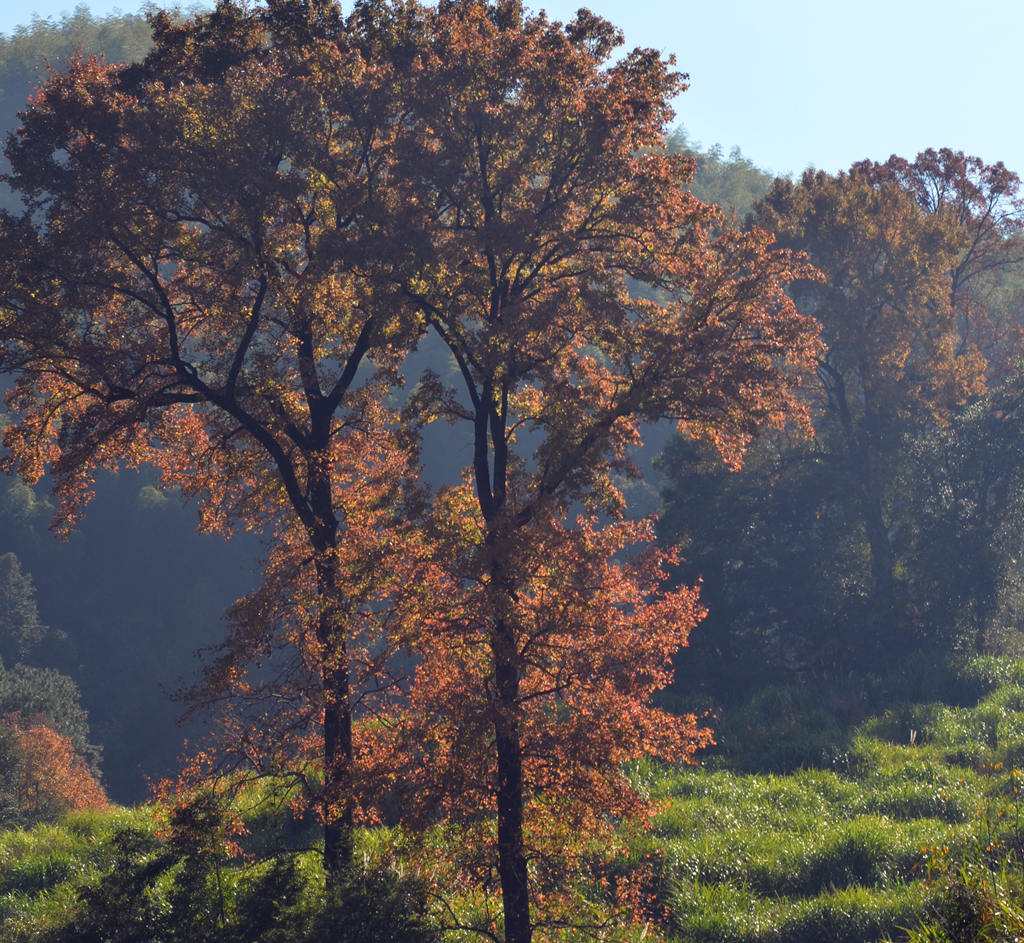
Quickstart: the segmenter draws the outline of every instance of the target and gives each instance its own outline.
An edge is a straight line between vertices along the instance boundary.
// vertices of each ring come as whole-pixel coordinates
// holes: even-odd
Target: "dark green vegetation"
[[[4,863],[0,925],[5,940],[70,941],[236,941],[240,943],[257,940],[293,943],[379,941],[425,943],[438,937],[427,917],[424,882],[378,865],[352,877],[327,900],[318,854],[283,851],[243,866],[239,858],[228,858],[205,833],[182,832],[169,842],[157,836],[152,815],[142,812],[74,814],[57,825],[39,826],[30,832],[6,832],[0,842],[0,854]]]

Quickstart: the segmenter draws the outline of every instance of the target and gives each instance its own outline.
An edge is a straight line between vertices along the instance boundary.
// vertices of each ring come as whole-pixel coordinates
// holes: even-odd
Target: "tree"
[[[703,202],[716,203],[728,211],[733,211],[742,217],[749,213],[754,203],[765,196],[775,179],[771,174],[759,168],[736,147],[732,148],[726,158],[720,143],[703,150],[699,143],[691,141],[684,127],[680,126],[669,136],[669,145],[671,150],[693,158],[696,164],[695,174],[689,189]]]
[[[44,76],[49,64],[54,64],[79,51],[86,55],[101,54],[114,62],[130,61],[144,56],[150,40],[149,26],[140,14],[94,18],[84,4],[78,4],[72,14],[63,14],[58,22],[33,16],[31,25],[18,27],[11,35],[0,35],[0,125],[6,133],[17,125],[16,116]],[[7,206],[10,201],[10,192],[0,184],[0,205]],[[3,169],[7,169],[6,161],[0,159]]]
[[[35,600],[35,590],[31,576],[23,571],[15,553],[0,554],[0,715],[35,717],[57,736],[68,738],[75,752],[87,762],[91,774],[98,778],[101,749],[90,742],[88,717],[80,702],[80,691],[72,678],[52,668],[42,668],[22,663],[28,652],[38,644],[48,632],[48,628],[40,622]]]
[[[48,628],[40,622],[35,600],[35,589],[30,575],[23,572],[17,556],[12,553],[0,554],[0,659],[10,662],[19,661],[45,636]]]
[[[208,652],[201,682],[183,694],[188,716],[201,711],[213,715],[216,734],[208,748],[195,753],[175,780],[161,784],[159,793],[170,804],[189,800],[192,792],[207,793],[212,782],[223,784],[226,795],[235,800],[256,779],[274,778],[283,788],[295,813],[324,807],[324,723],[329,709],[321,676],[339,654],[324,644],[315,628],[322,599],[315,562],[301,533],[282,521],[272,540],[259,588],[236,601],[228,612],[229,636]],[[401,586],[414,587],[422,574],[416,566],[422,540],[415,526],[422,520],[421,495],[411,485],[404,499],[385,489],[374,499],[355,469],[350,480],[338,480],[337,508],[346,521],[345,537],[334,559],[346,581],[334,604],[346,627],[345,659],[350,680],[349,697],[357,738],[360,724],[375,723],[409,666],[393,656],[404,651],[399,623],[403,615],[392,603]],[[377,819],[380,802],[366,786],[366,763],[357,759],[350,772],[349,793],[354,818]],[[374,475],[399,482],[411,473],[401,462]],[[265,785],[261,793],[275,795]]]
[[[400,484],[385,456],[402,452],[380,402],[402,352],[419,328],[403,318],[371,274],[388,258],[374,222],[389,199],[385,161],[390,138],[401,129],[383,96],[388,64],[372,62],[359,47],[358,14],[347,28],[336,6],[282,1],[254,13],[224,2],[214,12],[178,22],[160,13],[152,18],[154,49],[140,65],[121,68],[80,57],[48,76],[6,150],[13,169],[8,181],[26,204],[23,214],[4,214],[0,239],[0,365],[17,377],[8,401],[16,421],[5,431],[9,468],[34,481],[47,467],[54,476],[58,524],[66,530],[79,515],[97,469],[152,463],[164,471],[164,482],[200,499],[202,527],[211,531],[280,525],[296,533],[317,582],[310,627],[326,657],[318,667],[323,719],[325,866],[336,875],[351,859],[351,705],[339,551],[346,526],[338,492],[357,486],[369,507]]]
[[[55,819],[66,811],[105,807],[107,799],[84,759],[77,754],[69,737],[61,735],[38,719],[27,718],[16,713],[4,715],[0,722],[3,738],[2,775],[11,793],[2,797],[12,808],[12,813],[20,823]]]
[[[686,703],[721,705],[747,699],[752,691],[775,680],[821,675],[848,675],[863,646],[863,627],[870,590],[870,575],[864,572],[864,541],[859,529],[860,509],[855,499],[856,486],[841,457],[831,456],[821,447],[822,433],[810,441],[770,434],[754,445],[740,472],[727,472],[708,448],[678,438],[670,444],[658,462],[666,478],[658,533],[663,540],[678,544],[685,560],[676,573],[683,581],[701,580],[701,599],[708,612],[685,659],[679,661],[674,689]]]
[[[504,919],[489,911],[472,929],[489,937],[511,939],[516,924],[508,918],[521,899],[528,912],[527,931],[599,924],[621,917],[622,900],[609,896],[598,914],[573,897],[582,881],[593,880],[592,865],[607,858],[617,843],[613,822],[645,820],[653,807],[631,787],[624,767],[645,754],[681,763],[712,740],[694,715],[676,716],[650,706],[650,697],[670,682],[673,657],[703,615],[696,587],[662,590],[676,556],[654,548],[651,522],[623,521],[598,526],[591,520],[563,521],[559,513],[508,533],[500,585],[480,563],[495,554],[468,485],[442,492],[430,535],[434,556],[416,575],[416,594],[399,609],[417,662],[404,699],[360,731],[356,742],[366,765],[370,795],[387,797],[386,807],[400,808],[407,824],[456,823],[476,838],[440,866],[502,890]],[[495,662],[495,622],[506,620],[515,658],[515,694],[499,691],[500,669]],[[528,882],[509,891],[511,865],[502,846],[513,841],[529,868]],[[500,754],[497,730],[515,724],[516,755]],[[501,810],[501,828],[495,837],[481,810]],[[624,916],[643,923],[650,914],[637,906]]]
[[[961,352],[973,347],[982,350],[992,365],[1004,375],[1020,348],[1020,325],[999,316],[992,303],[999,278],[1024,261],[1024,203],[1020,197],[1020,178],[1000,162],[988,166],[980,158],[947,148],[922,151],[912,162],[894,155],[883,164],[866,161],[855,164],[853,170],[876,184],[895,183],[912,195],[925,213],[947,219],[962,232],[962,238],[948,275],[951,305],[957,317]]]
[[[923,429],[909,440],[905,468],[913,540],[908,569],[914,584],[913,601],[930,627],[930,637],[944,641],[945,647],[967,650],[1012,652],[1019,651],[1021,615],[1024,605],[1021,560],[1024,501],[1024,452],[1020,429],[1022,398],[1020,373],[1004,381],[958,414],[949,424]]]
[[[26,213],[2,218],[0,363],[17,374],[6,438],[16,468],[30,479],[52,466],[62,523],[75,520],[97,468],[153,461],[170,484],[200,498],[205,528],[273,527],[265,610],[278,615],[295,589],[311,687],[313,735],[324,764],[325,867],[338,876],[350,861],[358,776],[354,718],[361,653],[386,661],[388,649],[361,648],[354,637],[367,619],[412,605],[400,586],[367,574],[357,549],[376,546],[385,570],[404,558],[455,590],[447,606],[475,614],[483,653],[464,674],[493,777],[484,793],[493,798],[506,941],[531,940],[530,882],[523,831],[527,792],[549,782],[531,770],[527,696],[536,680],[525,657],[536,643],[544,673],[571,659],[613,675],[592,690],[577,669],[547,703],[580,719],[551,727],[551,735],[591,720],[569,794],[599,810],[610,794],[597,788],[611,761],[642,751],[660,714],[639,712],[638,734],[600,755],[599,737],[625,735],[597,706],[632,705],[665,681],[665,649],[681,643],[698,610],[689,589],[651,601],[659,572],[642,578],[609,562],[617,549],[643,533],[600,526],[596,515],[623,511],[613,475],[626,471],[640,422],[666,419],[714,443],[733,466],[763,426],[807,421],[796,388],[818,351],[816,325],[799,315],[783,288],[809,269],[759,231],[724,230],[720,213],[686,192],[693,162],[667,153],[664,129],[683,79],[653,50],[636,50],[611,64],[620,33],[585,10],[565,26],[526,14],[517,2],[359,3],[347,19],[327,0],[273,0],[251,13],[229,2],[181,24],[156,15],[153,52],[138,66],[119,69],[84,59],[49,77],[7,150]],[[464,535],[462,553],[440,554],[452,542],[424,527],[393,551],[414,424],[442,417],[466,423],[472,445],[471,489],[441,492],[442,524]],[[425,329],[439,336],[457,365],[458,390],[428,372],[410,398],[401,429],[384,403],[406,353]],[[605,616],[589,616],[580,590],[536,569],[544,551],[556,555],[610,601]],[[583,647],[569,645],[556,606],[539,633],[520,607],[549,587],[564,599]],[[627,666],[615,633],[635,610],[653,631],[646,662]],[[421,614],[396,641],[418,644],[429,672],[432,623]],[[703,737],[685,720],[656,743],[686,753]],[[272,644],[247,619],[253,652]],[[582,523],[569,524],[572,503],[581,501]]]
[[[955,408],[984,389],[986,361],[975,346],[962,342],[951,297],[949,273],[956,268],[968,234],[948,215],[926,213],[899,181],[877,178],[854,167],[849,174],[805,173],[799,184],[779,179],[755,211],[754,222],[777,231],[781,244],[806,251],[825,276],[824,281],[803,281],[793,289],[799,306],[820,320],[828,349],[816,368],[825,400],[823,409],[853,479],[870,557],[872,591],[876,606],[874,630],[877,645],[901,619],[886,483],[890,477],[885,465],[908,425],[948,417]]]
[[[894,645],[924,645],[945,650],[996,638],[1003,627],[994,613],[1014,598],[1014,438],[1008,434],[1012,386],[1000,389],[1019,347],[1017,310],[1012,299],[1020,261],[1020,212],[1016,174],[948,149],[925,151],[912,161],[894,157],[884,164],[858,162],[848,175],[805,174],[801,182],[779,181],[754,218],[778,230],[781,243],[807,250],[826,276],[826,281],[793,286],[800,309],[820,316],[831,348],[819,368],[821,394],[808,400],[818,435],[807,442],[765,436],[739,475],[724,474],[690,443],[677,442],[662,462],[670,480],[661,532],[683,546],[685,579],[703,577],[703,599],[711,612],[695,641],[708,660],[687,658],[687,678],[714,678],[717,698],[745,687],[744,663],[762,680],[766,662],[782,672],[846,674],[859,663],[875,672],[893,657]]]
[[[635,50],[610,63],[621,36],[610,24],[583,10],[566,26],[525,14],[519,3],[446,3],[422,14],[428,66],[410,75],[407,149],[401,149],[398,179],[408,184],[406,228],[421,246],[415,277],[402,282],[403,294],[447,347],[458,368],[456,386],[428,373],[411,399],[407,413],[461,423],[472,448],[471,485],[441,517],[466,521],[466,554],[447,554],[471,614],[451,616],[452,635],[423,630],[427,648],[447,648],[465,668],[451,688],[436,688],[425,710],[472,735],[493,776],[480,797],[497,812],[496,854],[506,941],[524,943],[532,937],[528,851],[524,838],[526,804],[547,783],[535,764],[542,737],[564,738],[546,755],[573,756],[572,722],[537,730],[536,685],[564,670],[567,687],[549,692],[546,710],[590,717],[612,739],[619,727],[599,709],[600,697],[570,668],[574,659],[607,669],[616,660],[611,626],[590,627],[578,607],[580,587],[561,586],[535,568],[546,552],[569,572],[590,567],[607,578],[608,620],[625,620],[630,580],[604,569],[615,550],[586,546],[601,531],[594,515],[623,510],[613,475],[627,470],[641,420],[672,419],[686,432],[712,440],[732,465],[759,428],[804,415],[795,395],[800,373],[817,353],[817,327],[798,314],[783,288],[795,274],[812,274],[786,252],[774,251],[767,233],[721,231],[721,214],[686,192],[693,162],[667,152],[664,128],[682,78],[653,50]],[[663,671],[664,645],[678,644],[695,611],[676,596],[677,634],[656,626],[641,674]],[[643,747],[636,741],[599,759],[582,745],[576,756],[592,778]],[[565,603],[564,622],[539,629],[527,601],[550,594]],[[616,676],[604,683],[634,706],[658,683],[620,681]],[[383,59],[394,57],[408,40],[382,20]],[[577,803],[601,805],[601,793],[578,783],[567,789]],[[586,512],[578,531],[565,520],[576,500]],[[651,733],[652,715],[637,714],[639,740]],[[445,659],[425,656],[424,674]],[[475,708],[472,727],[454,721]],[[647,286],[639,298],[629,287]]]
[[[0,665],[0,716],[9,714],[37,718],[57,734],[69,739],[76,753],[86,761],[91,773],[98,778],[100,773],[101,748],[91,743],[88,715],[81,705],[79,688],[72,678],[54,669],[17,664],[10,668]]]

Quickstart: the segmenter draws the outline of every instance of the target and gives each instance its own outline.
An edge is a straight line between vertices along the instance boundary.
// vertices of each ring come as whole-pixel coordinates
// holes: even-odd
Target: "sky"
[[[893,153],[910,158],[926,147],[953,147],[1024,174],[1024,124],[1021,119],[1024,77],[1017,63],[1024,38],[1024,4],[1017,0],[974,0],[970,7],[961,0],[858,0],[857,4],[816,0],[590,0],[586,5],[624,30],[627,46],[653,47],[676,57],[678,69],[689,74],[691,86],[676,102],[677,120],[704,148],[719,143],[727,153],[736,146],[759,167],[778,174],[797,173],[810,166],[834,172],[864,158],[883,160]],[[28,0],[23,4],[6,3],[0,15],[0,33],[8,34],[34,17],[58,17],[75,5],[64,0]],[[527,0],[528,6],[563,21],[572,17],[581,0]],[[96,16],[139,9],[131,3],[96,0],[86,4]]]

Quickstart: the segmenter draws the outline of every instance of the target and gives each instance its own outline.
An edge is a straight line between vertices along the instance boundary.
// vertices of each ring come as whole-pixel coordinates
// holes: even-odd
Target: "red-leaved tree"
[[[624,511],[616,477],[630,472],[642,422],[666,420],[714,442],[733,466],[763,426],[806,421],[796,388],[818,352],[817,325],[798,314],[784,288],[807,268],[760,231],[727,231],[719,212],[686,192],[693,162],[668,153],[664,132],[683,79],[656,51],[639,49],[612,60],[622,35],[586,10],[566,25],[528,14],[517,1],[359,2],[347,18],[331,0],[275,0],[253,11],[225,0],[211,13],[180,21],[156,15],[153,52],[137,67],[77,61],[48,78],[7,150],[26,212],[0,220],[0,365],[17,375],[5,440],[22,475],[54,471],[63,523],[74,519],[97,469],[150,462],[200,502],[207,528],[258,527],[274,532],[264,587],[236,609],[236,634],[210,676],[212,688],[259,700],[238,665],[287,649],[304,705],[279,745],[319,760],[326,868],[336,875],[352,861],[352,834],[363,776],[422,774],[428,786],[458,772],[468,798],[452,806],[452,790],[424,788],[423,813],[496,820],[494,847],[505,941],[527,943],[533,933],[530,821],[590,821],[640,808],[619,774],[620,763],[647,751],[684,758],[707,737],[690,717],[674,721],[644,706],[700,613],[693,590],[659,593],[666,557],[653,551],[641,565],[616,560],[623,547],[648,541],[642,527],[614,522]],[[461,425],[472,455],[468,487],[442,490],[427,523],[407,512],[415,427],[441,417]],[[385,404],[406,354],[425,330],[434,333],[454,363],[454,384],[428,372],[408,399],[401,423]],[[416,654],[403,703],[365,727],[354,723],[399,647]],[[274,764],[305,768],[282,754]]]
[[[416,666],[403,701],[358,732],[357,743],[370,797],[382,797],[412,825],[457,824],[475,839],[453,844],[441,867],[479,887],[500,887],[505,894],[505,917],[491,910],[485,897],[474,931],[499,940],[509,907],[507,883],[501,880],[502,854],[486,813],[509,801],[502,791],[517,787],[520,851],[527,863],[532,903],[530,930],[602,925],[620,918],[644,921],[652,916],[632,896],[628,910],[612,895],[585,905],[573,895],[581,882],[594,882],[593,865],[612,855],[618,821],[644,822],[653,806],[631,786],[625,768],[647,754],[673,762],[686,761],[712,738],[693,716],[677,716],[650,706],[650,698],[672,680],[672,659],[702,616],[696,588],[662,589],[675,556],[655,548],[650,522],[622,521],[601,525],[587,519],[565,521],[559,513],[509,534],[500,584],[481,562],[492,554],[469,486],[443,491],[430,537],[436,558],[421,562],[414,591],[398,606]],[[516,694],[500,700],[494,661],[495,622],[504,620],[515,648]],[[496,749],[495,728],[511,722],[518,734],[517,779],[512,781]]]
[[[644,421],[671,420],[685,433],[711,439],[734,466],[761,427],[806,419],[795,390],[819,351],[817,325],[798,314],[784,288],[794,276],[814,274],[759,230],[744,234],[726,230],[719,212],[686,192],[693,163],[668,153],[664,131],[683,78],[654,50],[635,50],[612,61],[622,34],[587,10],[565,25],[527,14],[518,2],[465,2],[425,9],[395,8],[374,6],[378,55],[393,61],[415,53],[405,75],[404,135],[396,143],[396,187],[403,193],[401,230],[415,251],[414,274],[399,281],[405,299],[451,354],[453,381],[425,374],[405,413],[424,422],[443,417],[461,428],[472,459],[468,487],[441,493],[435,541],[449,587],[405,624],[421,660],[408,705],[394,721],[409,733],[398,769],[445,788],[421,792],[445,816],[486,808],[497,814],[493,861],[503,898],[502,935],[510,943],[529,942],[538,916],[531,911],[539,845],[528,841],[529,821],[547,801],[581,821],[628,807],[620,764],[649,750],[683,759],[705,738],[692,717],[669,724],[642,705],[667,679],[667,660],[698,618],[693,591],[658,596],[658,559],[648,575],[613,564],[615,553],[641,536],[621,524],[605,530],[599,516],[619,517],[624,507],[616,476],[634,472],[630,457]],[[453,779],[472,800],[469,805],[454,800]]]
[[[54,819],[65,812],[104,808],[107,804],[106,796],[84,759],[76,753],[70,738],[55,731],[38,718],[26,718],[19,714],[9,714],[0,719],[0,728],[10,739],[4,759],[6,768],[3,775],[12,793],[7,799],[12,802],[20,819],[31,822],[41,819]]]
[[[351,862],[353,666],[348,655],[350,599],[374,591],[348,584],[344,566],[349,510],[386,506],[401,489],[404,448],[382,403],[403,353],[421,328],[402,312],[389,282],[379,276],[390,260],[378,221],[394,191],[385,168],[401,123],[395,120],[390,62],[377,62],[361,47],[358,21],[347,27],[337,6],[280,0],[256,11],[225,1],[210,13],[180,20],[155,14],[153,50],[142,63],[122,68],[78,58],[48,76],[7,145],[9,184],[24,200],[24,212],[0,218],[0,367],[14,375],[5,465],[33,481],[50,471],[59,500],[56,524],[65,531],[78,517],[98,470],[152,463],[162,470],[165,483],[199,499],[203,528],[225,532],[236,526],[286,533],[303,553],[304,629],[322,656],[311,668],[321,714],[315,727],[324,780],[319,802],[325,825],[325,866],[335,875]]]

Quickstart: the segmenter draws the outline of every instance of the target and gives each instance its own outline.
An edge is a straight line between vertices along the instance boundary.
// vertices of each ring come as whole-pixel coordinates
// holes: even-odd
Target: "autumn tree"
[[[533,934],[531,858],[525,832],[540,796],[594,810],[619,808],[596,783],[621,791],[617,765],[648,747],[683,756],[701,740],[692,720],[672,723],[642,705],[665,680],[666,660],[698,616],[692,592],[651,600],[658,583],[612,563],[616,552],[639,535],[600,527],[597,515],[623,513],[616,477],[629,471],[641,421],[674,420],[686,433],[711,439],[732,465],[762,427],[805,416],[795,398],[800,373],[817,353],[817,328],[797,312],[783,288],[795,274],[812,275],[786,252],[774,251],[767,233],[721,231],[721,215],[686,192],[693,162],[668,152],[664,131],[683,78],[654,50],[635,50],[611,61],[622,34],[585,10],[565,26],[524,12],[521,4],[464,2],[416,12],[420,60],[409,70],[405,135],[396,151],[406,214],[401,224],[418,249],[415,276],[399,282],[405,299],[447,348],[456,367],[454,384],[427,372],[410,398],[405,415],[422,422],[442,417],[461,427],[472,454],[467,486],[441,492],[441,519],[463,534],[462,549],[440,554],[454,588],[426,613],[410,616],[422,662],[403,720],[419,735],[409,739],[417,783],[443,783],[454,756],[474,756],[473,774],[488,773],[469,793],[496,813],[495,865],[503,899],[503,939],[523,943]],[[382,7],[377,26],[385,60],[408,53],[408,37]],[[433,797],[450,813],[451,788]],[[432,720],[417,726],[417,706]],[[621,644],[633,638],[632,659]]]
[[[104,807],[107,803],[104,793],[85,760],[77,754],[70,738],[55,731],[38,717],[32,718],[16,713],[4,715],[0,720],[0,777],[4,785],[2,799],[7,806],[6,815],[18,822],[31,822],[54,819],[65,812]]]
[[[315,562],[303,537],[287,520],[278,522],[257,589],[236,601],[227,613],[228,635],[222,643],[205,651],[206,661],[199,683],[183,693],[187,715],[208,714],[216,721],[213,742],[192,754],[178,776],[160,785],[159,793],[170,804],[189,803],[191,795],[218,791],[229,805],[244,807],[242,796],[256,781],[273,778],[295,813],[304,813],[323,804],[324,721],[328,711],[321,675],[339,656],[316,632],[321,595]],[[335,601],[337,616],[344,619],[346,638],[344,651],[350,683],[349,696],[356,734],[391,701],[408,669],[408,649],[399,622],[403,614],[391,603],[401,587],[409,587],[424,574],[417,565],[422,539],[416,528],[422,519],[422,493],[410,485],[404,497],[387,488],[371,489],[366,481],[338,476],[337,508],[346,521],[345,538],[337,550],[336,564],[346,576],[345,593]],[[363,759],[357,759],[350,773],[349,794],[354,816],[363,821],[379,818],[380,801],[367,777],[378,778]],[[400,482],[411,473],[401,452],[392,453],[395,464],[375,469],[374,476]],[[275,792],[264,784],[257,792],[278,802]],[[405,660],[392,657],[405,652]]]
[[[672,680],[672,659],[703,615],[696,588],[685,586],[670,592],[663,590],[676,556],[654,547],[650,521],[618,521],[603,525],[586,518],[565,520],[557,511],[506,534],[500,587],[482,561],[495,555],[469,485],[444,490],[429,530],[434,557],[420,566],[414,595],[398,607],[417,663],[404,699],[356,736],[372,796],[385,798],[384,810],[398,807],[409,825],[456,824],[469,839],[443,852],[424,852],[443,873],[483,888],[500,888],[503,906],[494,908],[485,896],[480,918],[467,928],[491,938],[514,939],[516,908],[522,906],[524,932],[548,933],[658,918],[639,882],[625,876],[613,891],[587,898],[578,887],[596,883],[595,867],[612,858],[621,842],[615,823],[647,821],[653,805],[631,786],[625,767],[645,754],[683,763],[712,738],[694,715],[677,716],[650,706],[650,698]],[[496,689],[502,677],[495,658],[495,622],[507,622],[516,676],[515,694]],[[494,731],[504,723],[516,732],[516,753],[510,759],[507,746]],[[518,876],[507,856],[512,842],[527,871]],[[493,810],[501,812],[500,830],[494,834]]]
[[[753,220],[776,231],[782,244],[806,251],[825,279],[801,282],[793,288],[798,305],[821,321],[827,350],[816,366],[824,398],[824,417],[830,423],[853,488],[869,552],[872,593],[877,609],[873,620],[878,644],[899,612],[887,482],[891,479],[885,464],[910,423],[940,419],[984,388],[986,363],[978,348],[961,338],[949,278],[966,248],[968,233],[954,217],[926,212],[900,181],[855,169],[838,175],[807,171],[799,183],[779,179],[757,208]]]
[[[26,213],[2,217],[0,361],[18,377],[11,397],[10,465],[32,480],[52,468],[62,524],[74,522],[97,469],[153,462],[169,483],[200,499],[203,526],[273,528],[265,590],[240,609],[239,644],[260,656],[259,613],[281,615],[289,592],[297,596],[299,621],[280,617],[281,635],[301,650],[314,707],[306,715],[322,762],[326,868],[337,875],[350,860],[358,778],[353,725],[362,662],[376,666],[392,638],[418,649],[427,679],[448,639],[475,638],[476,657],[452,676],[466,686],[461,718],[473,717],[474,755],[489,757],[479,801],[497,817],[496,853],[506,941],[524,943],[532,936],[531,886],[523,818],[531,798],[559,794],[550,757],[579,755],[565,772],[565,795],[598,811],[623,792],[615,765],[649,747],[685,756],[701,739],[691,718],[672,724],[642,703],[667,677],[665,660],[699,615],[692,590],[657,596],[662,556],[650,556],[647,574],[611,562],[618,549],[646,535],[600,524],[596,515],[623,512],[615,476],[628,471],[640,422],[667,419],[715,444],[733,466],[763,426],[806,419],[795,390],[818,350],[816,326],[797,314],[784,286],[807,269],[760,231],[724,230],[719,212],[685,191],[693,162],[667,152],[664,130],[683,79],[653,50],[636,50],[612,62],[621,35],[585,10],[566,26],[527,14],[517,2],[359,3],[347,19],[327,0],[276,0],[251,12],[229,2],[189,20],[154,17],[154,49],[140,65],[121,69],[81,59],[49,77],[6,149]],[[442,491],[439,523],[397,541],[412,430],[441,416],[465,424],[473,456],[469,488]],[[455,363],[456,388],[429,372],[409,398],[401,429],[384,402],[406,352],[426,329],[441,340]],[[376,570],[415,573],[452,592],[438,598],[451,632],[433,641],[434,620],[415,608],[415,581],[374,583]],[[632,734],[598,708],[603,704],[639,722]],[[371,622],[389,609],[410,619],[394,629]],[[460,552],[443,553],[445,527],[463,535]],[[588,612],[588,586],[609,602],[605,613]],[[435,718],[459,705],[446,685]],[[376,642],[365,646],[354,636],[369,624]],[[637,642],[630,663],[618,633]]]
[[[999,309],[1000,281],[1024,260],[1024,201],[1020,195],[1020,177],[1000,163],[985,164],[980,158],[947,148],[922,151],[913,161],[893,155],[884,163],[865,161],[855,164],[853,170],[878,184],[896,183],[912,195],[925,213],[948,220],[960,230],[962,238],[948,273],[951,305],[956,315],[961,351],[974,347],[984,353],[993,368],[1004,374],[1020,350],[1020,325],[1004,317]]]
[[[723,474],[704,450],[680,440],[662,462],[670,482],[660,531],[682,544],[688,578],[703,575],[703,599],[710,613],[695,641],[702,658],[687,658],[687,681],[713,685],[716,698],[749,689],[751,676],[763,682],[766,661],[781,678],[820,672],[845,675],[858,666],[877,672],[899,646],[939,650],[997,644],[1013,636],[1014,438],[1006,421],[1018,380],[1007,370],[1019,348],[1020,210],[1016,174],[946,148],[876,164],[864,161],[844,175],[808,174],[799,182],[779,181],[755,218],[778,230],[780,242],[806,249],[826,275],[826,281],[793,286],[800,308],[821,317],[831,348],[819,368],[821,385],[809,401],[818,435],[799,442],[783,435],[764,438],[739,475]]]
[[[30,716],[55,734],[70,741],[74,752],[86,762],[92,775],[99,776],[101,749],[91,743],[88,717],[80,702],[80,692],[73,678],[52,668],[45,668],[25,663],[29,654],[50,630],[40,622],[32,576],[23,570],[16,554],[0,554],[0,716]]]
[[[403,319],[373,273],[389,258],[374,220],[388,205],[384,158],[399,128],[386,101],[388,63],[376,63],[359,48],[357,15],[348,27],[336,6],[282,1],[253,12],[227,2],[190,20],[153,16],[153,50],[138,66],[116,67],[81,57],[49,75],[8,144],[9,180],[26,207],[0,221],[0,364],[16,378],[8,402],[14,421],[6,430],[7,466],[32,481],[51,471],[58,500],[57,523],[65,531],[79,515],[97,470],[150,462],[162,469],[165,482],[199,498],[204,529],[284,527],[301,543],[316,586],[308,626],[325,656],[317,667],[324,774],[325,865],[332,874],[344,869],[351,856],[351,691],[344,606],[346,590],[338,554],[347,528],[339,492],[361,488],[368,507],[402,484],[385,456],[402,453],[380,402],[401,354],[419,327]]]

